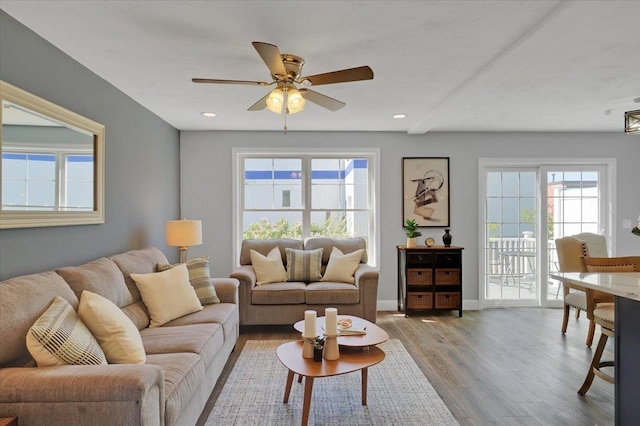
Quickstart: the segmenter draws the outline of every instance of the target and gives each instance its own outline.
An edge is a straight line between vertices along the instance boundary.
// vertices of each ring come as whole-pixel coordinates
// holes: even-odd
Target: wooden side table
[[[295,373],[305,377],[305,382],[302,419],[300,423],[304,426],[308,424],[312,391],[314,379],[361,371],[362,399],[362,406],[367,404],[367,390],[368,368],[382,361],[385,357],[385,353],[379,348],[375,346],[370,346],[366,349],[353,347],[353,351],[342,352],[338,360],[317,362],[302,357],[302,340],[283,344],[277,348],[277,355],[282,364],[289,370],[284,394],[283,403],[288,403],[290,393]]]
[[[17,417],[4,417],[0,418],[0,426],[18,426],[18,421]]]

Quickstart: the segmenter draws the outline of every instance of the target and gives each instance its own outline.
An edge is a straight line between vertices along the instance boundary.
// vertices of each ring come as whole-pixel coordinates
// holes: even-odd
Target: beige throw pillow
[[[69,302],[60,296],[56,296],[47,310],[43,313],[29,330],[26,339],[27,348],[39,367],[61,365],[98,365],[107,364],[105,356],[98,343],[84,323],[80,319]]]
[[[147,360],[141,337],[139,331],[132,321],[123,313],[121,309],[108,299],[94,293],[84,290],[81,294],[78,310],[79,316],[97,340],[109,363],[118,364],[143,364]]]
[[[279,247],[275,247],[265,256],[254,250],[250,249],[250,255],[253,268],[256,274],[256,285],[260,285],[277,282],[283,282],[287,281],[287,273],[284,267]]]
[[[341,282],[355,284],[354,273],[360,263],[364,250],[360,249],[347,254],[343,254],[342,251],[335,247],[333,247],[322,281]]]
[[[210,279],[210,259],[208,255],[203,257],[188,261],[186,264],[189,276],[189,282],[193,287],[202,305],[213,304],[217,304],[221,302]],[[158,264],[156,269],[160,272],[167,270],[178,265],[178,264],[171,265],[167,264]]]
[[[311,282],[320,281],[322,276],[321,272],[322,262],[322,257],[323,249],[321,248],[313,250],[298,250],[287,248],[285,250],[287,258],[287,277],[288,281],[296,281]]]
[[[185,264],[181,264],[166,271],[147,274],[130,274],[140,292],[143,302],[149,311],[151,328],[160,326],[174,319],[203,309],[194,289],[189,282],[188,270]]]

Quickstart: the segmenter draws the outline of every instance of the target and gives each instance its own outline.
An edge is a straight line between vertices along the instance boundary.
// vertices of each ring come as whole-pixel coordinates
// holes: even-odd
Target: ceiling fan
[[[193,83],[237,84],[267,86],[276,84],[276,88],[269,92],[254,104],[248,108],[248,111],[268,110],[278,114],[294,114],[303,110],[306,99],[331,111],[335,111],[345,106],[345,103],[307,88],[298,89],[296,85],[312,86],[373,79],[373,70],[368,66],[364,66],[308,76],[300,77],[305,62],[301,57],[290,54],[281,54],[277,46],[267,43],[255,41],[252,44],[269,69],[273,81],[269,82],[237,80],[228,80],[201,78],[192,78]]]

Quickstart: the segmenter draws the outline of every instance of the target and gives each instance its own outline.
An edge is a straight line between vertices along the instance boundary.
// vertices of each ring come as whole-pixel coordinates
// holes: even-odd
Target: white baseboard
[[[377,300],[377,311],[397,311],[398,303],[397,305],[397,300]],[[478,300],[470,299],[472,300],[463,300],[463,310],[479,310],[479,305]]]

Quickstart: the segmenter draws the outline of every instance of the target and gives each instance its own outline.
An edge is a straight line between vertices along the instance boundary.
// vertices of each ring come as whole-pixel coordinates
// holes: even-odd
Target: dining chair
[[[594,233],[582,233],[561,238],[555,240],[556,251],[558,260],[558,268],[559,272],[586,272],[580,258],[584,256],[603,257],[608,256],[606,241],[605,237]],[[573,287],[564,281],[563,286],[563,301],[564,305],[563,318],[561,331],[565,335],[570,311],[571,307],[576,309],[575,317],[579,318],[580,312],[586,310],[587,304],[585,292],[581,289]],[[591,347],[595,330],[595,321],[589,320],[588,332],[585,343],[589,347]],[[599,303],[613,302],[613,297],[601,292],[594,292],[594,299]]]
[[[610,383],[614,384],[614,377],[601,369],[615,366],[615,361],[602,361],[603,352],[609,337],[615,337],[615,303],[597,303],[594,296],[596,292],[590,289],[586,289],[587,307],[586,313],[588,318],[596,324],[600,325],[601,333],[592,361],[589,367],[588,374],[578,392],[581,395],[585,395],[592,384],[594,378],[597,376]],[[609,272],[636,272],[640,271],[640,256],[614,257],[592,257],[584,256],[580,259],[583,267],[586,272],[596,272],[600,273]]]

